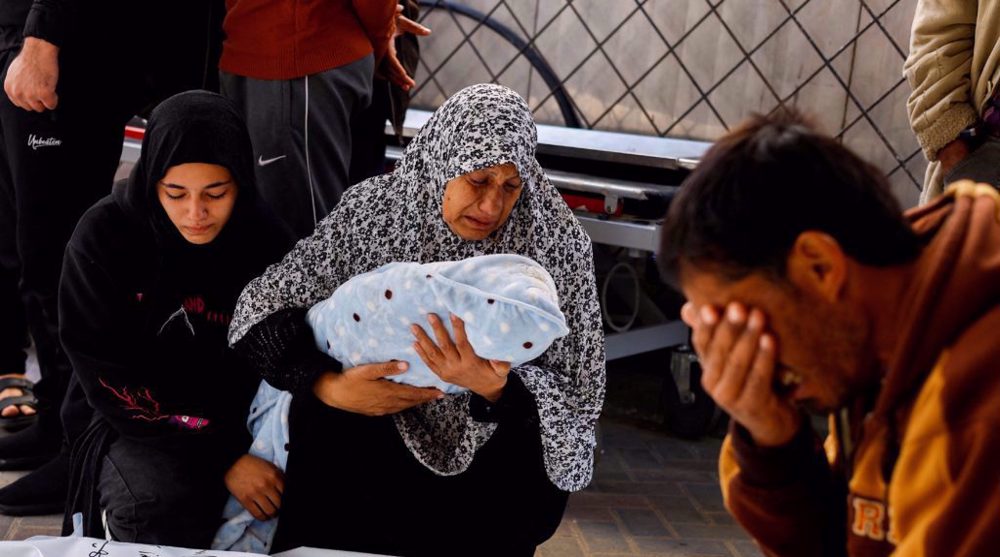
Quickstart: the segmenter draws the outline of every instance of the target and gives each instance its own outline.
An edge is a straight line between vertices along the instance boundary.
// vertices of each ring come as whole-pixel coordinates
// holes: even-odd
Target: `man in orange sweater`
[[[684,184],[665,221],[660,263],[667,276],[682,289],[689,301],[681,313],[693,330],[693,343],[702,360],[704,388],[733,419],[720,459],[720,477],[727,508],[770,556],[996,555],[1000,544],[1000,482],[996,471],[1000,456],[1000,341],[1000,195],[990,185],[958,182],[932,204],[903,216],[881,172],[793,117],[756,118],[717,142]],[[806,410],[830,416],[831,430],[824,447],[805,415]]]
[[[374,69],[379,63],[386,64],[387,73],[398,78],[401,67],[391,51],[397,2],[393,0],[323,0],[312,2],[293,0],[226,0],[227,13],[223,26],[226,36],[220,63],[222,92],[242,106],[253,141],[259,190],[266,201],[300,238],[312,233],[315,224],[331,211],[347,186],[351,151],[351,118],[370,104]]]

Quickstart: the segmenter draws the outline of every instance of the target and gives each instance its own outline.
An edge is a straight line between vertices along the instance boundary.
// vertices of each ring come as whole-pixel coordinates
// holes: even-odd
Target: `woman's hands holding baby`
[[[443,397],[444,393],[434,388],[422,388],[401,384],[386,380],[388,376],[401,374],[409,368],[407,362],[386,362],[361,365],[338,372],[328,372],[321,374],[313,386],[313,393],[321,401],[329,406],[343,410],[370,416],[379,416],[393,414]]]
[[[357,366],[338,372],[323,373],[313,385],[313,393],[323,403],[342,410],[373,416],[393,414],[444,397],[443,392],[433,388],[420,388],[388,381],[387,377],[402,373],[409,368],[406,362],[387,362]],[[411,326],[415,338],[414,349],[427,366],[444,381],[466,388],[492,402],[498,400],[504,389],[511,367],[510,363],[483,359],[476,355],[467,337],[463,321],[452,315],[452,328],[455,333],[454,342],[440,319],[434,313],[427,317],[436,340],[436,342],[418,325]]]
[[[416,340],[413,346],[424,363],[437,375],[446,382],[466,388],[492,402],[496,402],[500,397],[506,384],[511,367],[510,363],[480,358],[474,351],[468,340],[463,320],[453,315],[449,316],[455,337],[454,342],[440,318],[435,314],[429,314],[428,320],[437,342],[430,338],[423,328],[415,324],[410,327]]]

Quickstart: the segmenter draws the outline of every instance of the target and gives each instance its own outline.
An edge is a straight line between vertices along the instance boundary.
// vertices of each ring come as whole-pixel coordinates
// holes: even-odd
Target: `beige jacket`
[[[907,105],[910,122],[926,157],[932,162],[927,171],[921,202],[925,202],[941,193],[943,188],[942,176],[937,159],[938,151],[976,121],[998,82],[1000,66],[1000,0],[918,0],[912,28],[909,55],[904,65],[904,73],[912,89]]]

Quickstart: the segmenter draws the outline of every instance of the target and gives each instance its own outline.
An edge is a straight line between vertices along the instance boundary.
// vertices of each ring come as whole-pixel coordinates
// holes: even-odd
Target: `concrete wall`
[[[563,83],[584,126],[590,128],[712,140],[753,112],[767,112],[783,101],[810,112],[827,132],[841,135],[846,143],[888,173],[897,194],[907,204],[914,204],[926,164],[908,124],[904,102],[910,90],[901,75],[916,0],[574,0],[455,0],[459,4],[476,9],[533,44]],[[524,94],[540,123],[562,124],[564,120],[549,87],[515,47],[473,19],[440,9],[426,10],[423,20],[435,33],[422,41],[422,63],[414,105],[431,108],[465,85],[495,80]]]

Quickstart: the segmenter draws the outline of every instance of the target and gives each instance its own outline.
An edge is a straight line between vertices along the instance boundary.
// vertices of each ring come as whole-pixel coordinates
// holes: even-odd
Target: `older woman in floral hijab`
[[[393,173],[372,178],[349,189],[336,209],[282,261],[250,284],[241,296],[230,332],[230,343],[252,360],[272,385],[295,393],[290,412],[290,454],[274,550],[304,545],[404,555],[488,554],[528,555],[558,527],[569,491],[585,488],[592,476],[595,427],[604,397],[604,341],[597,300],[590,240],[534,159],[538,134],[525,100],[509,89],[495,85],[476,85],[460,91],[441,106],[407,148]],[[434,262],[510,252],[535,259],[552,275],[571,334],[556,341],[539,359],[512,369],[509,364],[484,360],[449,338],[443,324],[432,316],[418,335],[418,352],[430,367],[470,391],[454,396],[382,380],[406,366],[402,361],[347,368],[315,349],[304,313],[350,278],[395,261]]]

